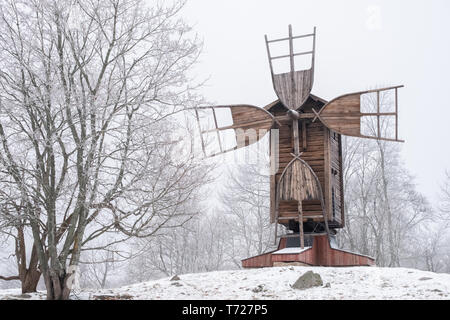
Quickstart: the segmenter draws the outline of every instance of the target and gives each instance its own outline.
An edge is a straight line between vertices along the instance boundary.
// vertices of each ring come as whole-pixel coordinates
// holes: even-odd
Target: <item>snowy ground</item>
[[[72,299],[243,299],[369,299],[445,299],[450,300],[450,274],[440,274],[412,269],[398,268],[358,267],[341,268],[321,267],[275,267],[271,268],[224,271],[180,275],[178,281],[172,281],[168,278],[136,284],[115,289],[95,290],[84,290],[75,294]],[[291,285],[304,273],[309,270],[320,274],[323,280],[324,286],[303,290],[292,289]],[[0,299],[45,299],[45,292],[38,293],[26,296],[20,296],[20,290],[0,290]],[[325,286],[329,282],[329,287]]]

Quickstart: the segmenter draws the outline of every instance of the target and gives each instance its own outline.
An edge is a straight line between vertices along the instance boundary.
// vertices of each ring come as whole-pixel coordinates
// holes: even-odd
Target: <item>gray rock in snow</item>
[[[173,276],[170,280],[171,281],[177,281],[181,280],[179,276],[177,275]]]
[[[311,271],[308,271],[297,279],[297,280],[291,287],[295,289],[299,289],[301,290],[311,288],[317,286],[322,286],[323,282],[320,275]]]
[[[264,290],[264,285],[258,285],[258,286],[252,289],[252,292],[256,293],[261,292]]]

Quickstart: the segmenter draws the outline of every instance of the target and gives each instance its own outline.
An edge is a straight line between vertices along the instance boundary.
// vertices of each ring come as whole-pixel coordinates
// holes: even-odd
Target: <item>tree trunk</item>
[[[68,300],[71,292],[71,288],[69,288],[67,280],[69,278],[65,275],[60,277],[55,273],[47,272],[49,273],[44,274],[44,278],[46,286],[47,292],[47,300]]]
[[[388,181],[385,170],[385,152],[384,148],[380,142],[378,142],[379,149],[380,153],[380,164],[382,179],[382,188],[384,199],[384,204],[386,212],[387,218],[387,226],[388,240],[389,256],[390,260],[389,263],[389,267],[399,267],[399,262],[398,255],[395,253],[397,248],[396,249],[397,244],[394,240],[394,236],[393,235],[394,231],[392,219],[392,215],[390,203],[390,198],[388,194]]]
[[[36,292],[38,283],[39,283],[40,278],[41,274],[37,269],[27,269],[27,270],[24,276],[21,280],[22,289],[22,293],[27,293]]]
[[[37,251],[34,245],[33,247],[28,267],[27,269],[26,246],[24,232],[24,226],[20,225],[17,229],[16,247],[15,250],[17,258],[18,275],[17,280],[20,280],[21,283],[22,293],[27,293],[36,292],[37,286],[40,279],[41,273],[38,268],[38,258]]]

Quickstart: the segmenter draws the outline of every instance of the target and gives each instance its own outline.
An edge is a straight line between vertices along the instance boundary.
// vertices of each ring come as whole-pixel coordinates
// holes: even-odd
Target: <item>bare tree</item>
[[[113,246],[105,250],[90,251],[81,256],[80,265],[80,281],[82,287],[99,288],[103,289],[111,285],[111,276],[120,263],[125,260],[118,252],[119,250]]]
[[[173,138],[169,133],[175,126],[165,119],[170,115],[199,103],[187,73],[199,55],[199,43],[188,26],[176,16],[183,6],[183,1],[167,5],[157,4],[151,7],[139,0],[120,0],[100,1],[85,0],[41,1],[35,0],[23,2],[1,0],[0,12],[0,162],[3,175],[2,186],[11,189],[18,205],[19,226],[29,226],[40,272],[44,277],[48,299],[65,299],[69,297],[72,277],[69,266],[76,270],[82,250],[95,250],[99,236],[114,233],[115,239],[109,246],[133,237],[150,237],[164,229],[185,223],[195,214],[182,204],[195,200],[195,193],[207,171],[202,169],[194,158],[180,160],[174,153]]]
[[[417,247],[422,249],[419,253],[423,257],[426,270],[433,272],[438,272],[444,269],[445,265],[442,258],[442,250],[445,246],[446,238],[445,232],[448,227],[449,226],[443,225],[438,226],[428,234],[424,232],[422,235],[422,246]]]
[[[367,236],[370,225],[370,215],[371,194],[375,180],[372,174],[372,168],[367,163],[371,161],[366,155],[373,151],[373,145],[366,140],[343,137],[343,177],[345,188],[345,208],[349,209],[346,211],[353,214],[346,214],[346,227],[339,235],[338,239],[342,241],[344,237],[347,245],[351,250],[359,249],[361,253],[368,255],[371,250]]]
[[[228,181],[225,185],[223,192],[220,195],[221,207],[220,212],[223,214],[229,243],[227,253],[237,268],[241,268],[241,259],[263,253],[272,245],[273,239],[273,229],[270,223],[269,214],[270,207],[269,184],[269,176],[264,173],[264,166],[260,164],[244,164],[234,168],[228,172]]]
[[[417,256],[419,260],[417,264],[419,268],[434,272],[450,272],[450,247],[449,243],[450,237],[450,219],[449,215],[450,211],[450,172],[446,171],[444,181],[441,187],[441,191],[439,197],[440,202],[438,203],[433,221],[434,222],[422,227],[422,231],[416,242],[416,244],[411,250],[411,255]]]
[[[144,281],[149,279],[186,273],[204,272],[234,268],[241,268],[241,259],[265,252],[271,246],[273,239],[273,234],[269,218],[269,176],[264,173],[263,164],[247,164],[230,167],[222,189],[218,195],[219,204],[215,206],[209,204],[210,210],[199,215],[181,228],[174,229],[173,232],[164,234],[153,241],[142,239],[135,244],[135,251],[139,250],[143,253],[131,260],[129,266],[129,281]],[[215,197],[208,193],[210,202]]]
[[[27,242],[32,243],[32,240],[26,233],[29,224],[26,220],[26,218],[22,213],[23,205],[19,198],[15,195],[12,190],[3,185],[0,179],[0,185],[6,188],[0,191],[0,232],[13,240],[14,244],[14,254],[16,262],[17,275],[9,276],[0,276],[0,280],[10,281],[13,280],[20,280],[22,289],[22,293],[35,292],[41,275],[38,269],[38,258],[36,248],[31,245],[27,246]],[[27,247],[32,249],[29,257]]]
[[[445,178],[444,182],[441,187],[440,200],[439,210],[441,214],[440,218],[446,221],[450,221],[450,172],[448,169],[445,173]]]
[[[173,232],[167,233],[151,242],[143,239],[136,244],[136,248],[143,252],[140,255],[130,261],[128,275],[129,273],[129,281],[143,281],[164,276],[189,273],[206,272],[224,269],[234,267],[229,262],[227,252],[229,235],[224,226],[224,217],[219,213],[210,212],[199,215],[181,228],[174,229]]]

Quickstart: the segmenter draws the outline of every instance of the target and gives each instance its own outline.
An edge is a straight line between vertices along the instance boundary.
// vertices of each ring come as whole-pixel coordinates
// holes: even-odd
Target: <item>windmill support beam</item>
[[[298,203],[299,221],[300,242],[300,248],[303,249],[304,249],[304,236],[303,219],[303,213],[302,204],[300,200]]]
[[[307,134],[306,121],[302,121],[301,123],[302,139],[302,145],[303,151],[306,151],[307,149]]]

